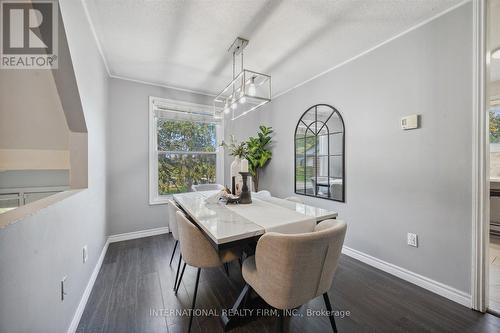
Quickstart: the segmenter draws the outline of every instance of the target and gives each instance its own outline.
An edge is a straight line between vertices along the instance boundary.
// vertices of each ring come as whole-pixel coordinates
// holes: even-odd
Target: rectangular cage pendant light
[[[229,50],[233,55],[233,80],[214,98],[214,116],[217,118],[223,118],[225,114],[232,114],[232,120],[237,119],[257,109],[267,103],[271,101],[271,76],[264,74],[248,70],[243,68],[243,49],[248,43],[248,41],[238,37]],[[241,55],[241,70],[239,74],[235,76],[235,55]]]

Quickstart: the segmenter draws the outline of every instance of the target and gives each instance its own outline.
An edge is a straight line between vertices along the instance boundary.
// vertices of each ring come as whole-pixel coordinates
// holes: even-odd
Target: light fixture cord
[[[234,80],[235,76],[235,52],[233,52],[232,57],[233,64],[232,65],[232,77]]]
[[[243,70],[244,54],[243,49],[241,52],[241,70],[240,72],[244,71]]]

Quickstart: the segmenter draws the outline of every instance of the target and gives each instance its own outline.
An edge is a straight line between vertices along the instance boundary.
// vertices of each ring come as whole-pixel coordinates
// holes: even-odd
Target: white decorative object
[[[206,200],[205,201],[210,204],[214,204],[218,203],[220,199],[224,196],[225,191],[221,190],[221,191],[215,193],[206,198]]]
[[[248,161],[247,159],[243,159],[241,160],[241,164],[240,171],[243,172],[248,172]]]
[[[231,184],[231,190],[233,194],[238,195],[239,195],[240,192],[242,187],[242,178],[240,174],[239,174],[241,166],[241,160],[240,158],[236,156],[231,164],[230,170]]]

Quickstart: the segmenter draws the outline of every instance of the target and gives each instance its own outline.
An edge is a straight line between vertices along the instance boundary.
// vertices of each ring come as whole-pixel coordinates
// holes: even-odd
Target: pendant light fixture
[[[232,112],[232,120],[239,118],[257,109],[267,103],[271,101],[271,76],[264,74],[244,69],[243,56],[243,50],[248,44],[248,40],[238,37],[227,51],[232,53],[232,81],[214,98],[214,116],[218,118],[224,117],[224,114],[229,114]],[[236,75],[236,57],[240,55],[240,72]]]

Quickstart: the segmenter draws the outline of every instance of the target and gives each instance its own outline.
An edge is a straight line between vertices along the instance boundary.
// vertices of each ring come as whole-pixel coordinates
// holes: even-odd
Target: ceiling
[[[245,51],[245,68],[272,75],[274,96],[372,47],[461,2],[461,0],[336,0],[292,1],[244,0],[240,1],[220,0],[191,1],[131,0],[88,0],[88,10],[111,75],[162,85],[214,94],[223,89],[230,80],[232,74],[231,55],[226,51],[237,36],[251,40]]]

